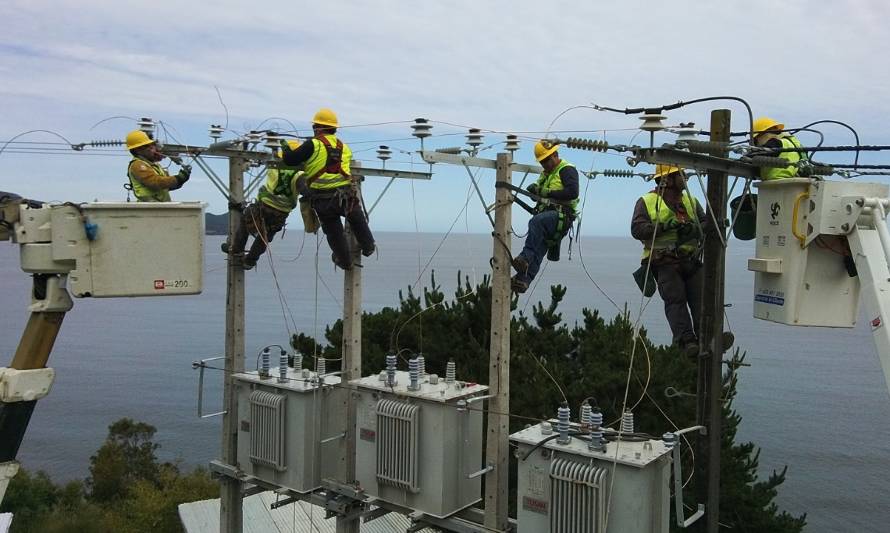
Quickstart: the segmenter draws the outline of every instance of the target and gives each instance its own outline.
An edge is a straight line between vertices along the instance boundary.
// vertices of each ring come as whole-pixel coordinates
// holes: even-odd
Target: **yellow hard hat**
[[[155,141],[148,136],[144,131],[138,130],[134,130],[127,134],[126,139],[126,145],[128,150],[131,150],[154,143]]]
[[[312,120],[313,124],[317,124],[325,126],[335,127],[339,127],[337,116],[331,109],[327,108],[322,108],[315,114]]]
[[[289,139],[288,141],[287,139],[287,144],[291,151],[292,150],[296,150],[301,144],[301,142],[297,140],[293,139]],[[283,153],[281,149],[278,149],[277,153],[277,157],[279,158],[283,158]]]
[[[774,120],[774,119],[767,117],[758,117],[753,124],[753,135],[757,135],[773,129],[778,130],[785,130],[785,125]]]
[[[657,164],[656,167],[656,172],[653,179],[657,180],[664,176],[670,175],[670,174],[683,171],[680,167],[671,165],[663,164]]]
[[[534,147],[534,154],[537,161],[539,162],[545,159],[558,150],[558,144],[552,144],[549,140],[543,139],[536,143]]]

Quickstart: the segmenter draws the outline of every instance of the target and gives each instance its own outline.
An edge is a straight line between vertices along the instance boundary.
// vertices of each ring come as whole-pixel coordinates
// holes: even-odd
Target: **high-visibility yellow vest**
[[[313,147],[313,154],[305,164],[305,171],[309,187],[313,189],[331,189],[345,186],[351,184],[350,165],[352,153],[350,148],[331,134],[317,136],[312,139]]]
[[[692,255],[698,248],[698,241],[685,242],[677,246],[678,234],[676,229],[656,231],[654,242],[650,239],[643,241],[644,250],[642,256],[644,260],[648,258],[651,252],[650,246],[656,250],[675,250],[681,254]],[[650,218],[654,224],[666,224],[672,221],[679,221],[674,211],[670,209],[659,194],[653,191],[648,193],[642,197],[647,209]],[[681,196],[681,202],[691,222],[698,223],[697,210],[699,201],[685,190]]]
[[[563,190],[564,188],[560,175],[561,170],[567,167],[573,167],[573,165],[565,160],[561,160],[558,166],[551,172],[544,171],[537,180],[537,184],[539,191],[547,190],[548,191],[554,191]],[[578,198],[567,202],[557,202],[560,204],[571,208],[572,213],[575,214],[578,203]]]
[[[158,163],[152,162],[142,158],[134,157],[130,162],[128,166],[128,177],[134,195],[139,202],[171,202],[171,197],[168,189],[157,190],[153,190],[145,186],[132,172],[132,164],[138,161],[146,164],[153,168],[159,175],[165,176],[169,176],[166,170]]]
[[[778,156],[789,161],[789,167],[765,167],[761,168],[761,179],[765,181],[779,179],[790,178],[798,176],[798,168],[796,164],[801,160],[806,160],[807,156],[805,152],[800,152],[792,151],[790,152],[780,152]],[[795,148],[803,146],[794,136],[784,134],[777,137],[782,144],[782,148]]]
[[[283,212],[288,213],[296,207],[299,193],[296,189],[295,183],[300,174],[297,170],[288,168],[270,168],[267,172],[266,181],[260,188],[257,194],[258,200],[275,209]]]

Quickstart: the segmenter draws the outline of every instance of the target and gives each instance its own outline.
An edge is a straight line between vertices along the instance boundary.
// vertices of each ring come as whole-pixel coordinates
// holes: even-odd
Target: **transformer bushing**
[[[671,450],[675,446],[677,438],[675,434],[671,432],[667,432],[663,434],[662,439],[666,448]]]
[[[555,441],[559,444],[569,444],[572,438],[568,435],[570,418],[570,409],[568,404],[564,403],[558,408],[557,419],[557,429],[559,435]]]
[[[387,386],[392,387],[396,386],[396,378],[395,376],[396,372],[397,358],[395,354],[387,354],[386,357]]]
[[[263,349],[261,356],[261,364],[259,373],[260,377],[265,378],[269,377],[270,373],[270,351],[268,347]]]
[[[316,369],[317,378],[321,381],[324,375],[326,375],[326,359],[320,357],[317,358]]]
[[[416,391],[420,389],[419,376],[419,362],[417,358],[409,359],[409,381],[408,390],[412,391]]]
[[[582,431],[588,432],[590,431],[592,410],[591,406],[586,401],[582,403],[579,417]]]
[[[634,433],[634,416],[632,412],[628,410],[622,414],[621,423],[621,433]]]
[[[418,371],[420,379],[423,380],[426,375],[425,364],[425,359],[421,352],[417,357],[418,367]]]
[[[279,372],[278,383],[284,383],[287,381],[288,361],[287,353],[284,349],[280,351],[279,368]]]
[[[598,409],[591,412],[590,419],[590,423],[591,427],[590,432],[590,439],[588,443],[588,449],[592,451],[604,451],[605,447],[605,442],[604,442],[602,429],[603,417],[602,413]]]
[[[445,382],[448,384],[452,384],[455,382],[456,370],[456,366],[454,360],[448,360],[446,367],[446,371]]]
[[[294,372],[298,375],[302,375],[303,365],[303,356],[299,352],[295,352],[294,356],[293,361]]]

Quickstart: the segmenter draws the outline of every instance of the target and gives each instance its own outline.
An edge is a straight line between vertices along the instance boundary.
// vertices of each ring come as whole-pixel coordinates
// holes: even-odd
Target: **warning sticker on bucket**
[[[784,298],[782,297],[763,294],[755,295],[755,302],[776,305],[780,306],[784,306]]]

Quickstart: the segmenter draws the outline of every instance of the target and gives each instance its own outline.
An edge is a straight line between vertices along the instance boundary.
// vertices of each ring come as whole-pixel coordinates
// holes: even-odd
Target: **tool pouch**
[[[642,264],[632,275],[639,288],[645,297],[649,297],[653,296],[657,287],[654,272],[650,265]],[[648,270],[648,276],[647,273],[647,268]]]
[[[303,222],[305,232],[313,234],[317,233],[320,223],[317,215],[313,208],[312,208],[309,200],[301,198],[299,202],[300,212]]]

